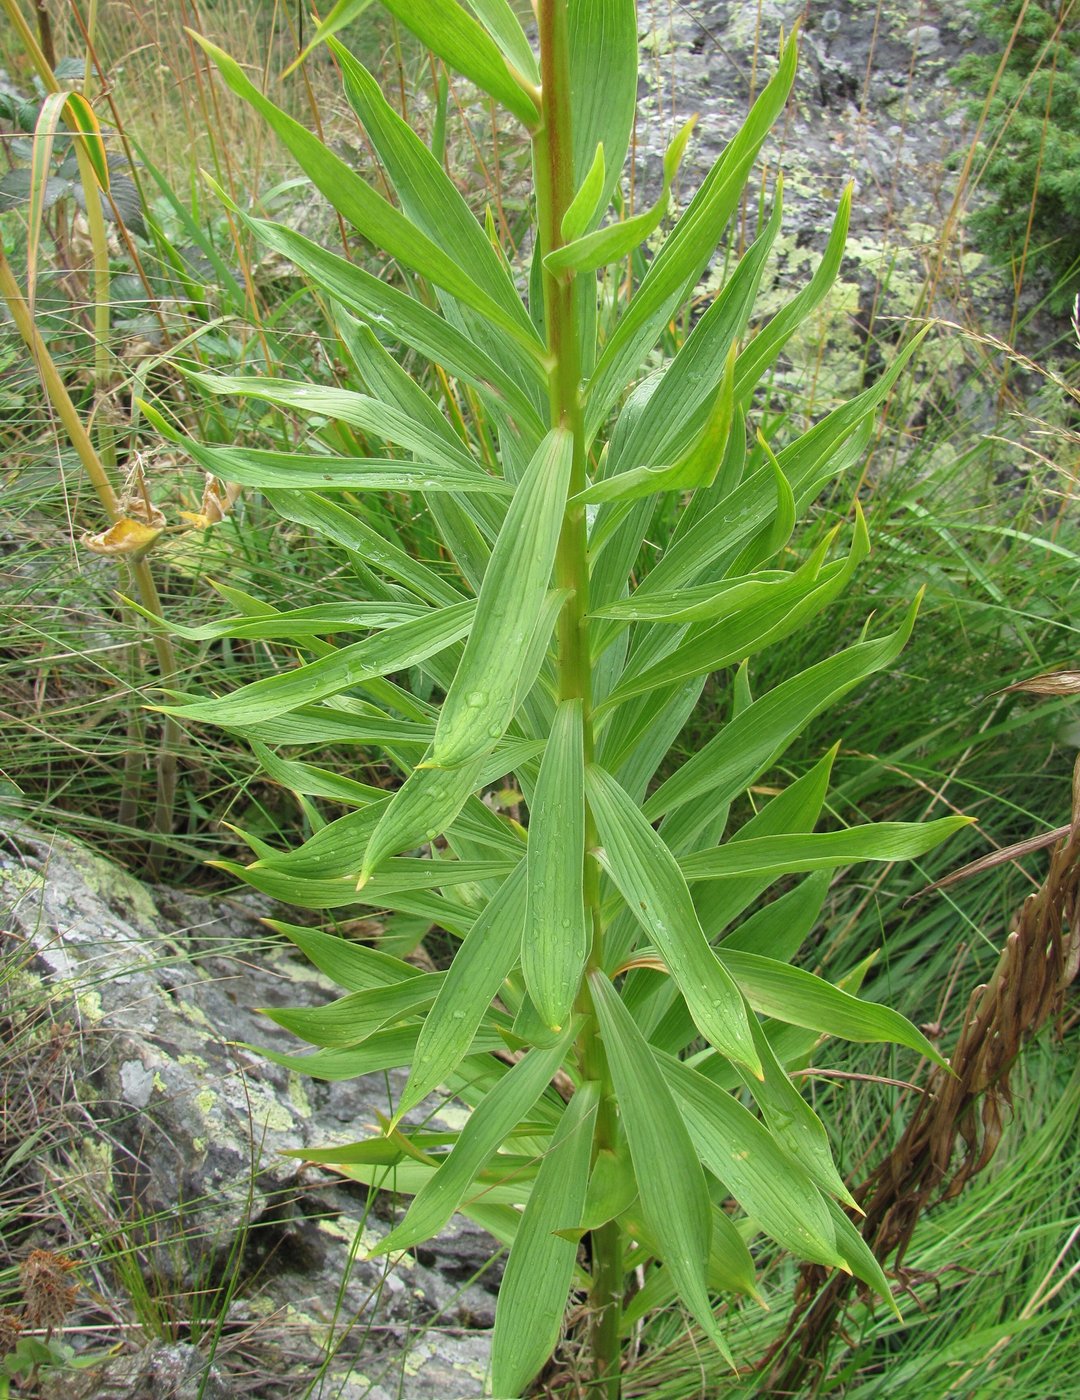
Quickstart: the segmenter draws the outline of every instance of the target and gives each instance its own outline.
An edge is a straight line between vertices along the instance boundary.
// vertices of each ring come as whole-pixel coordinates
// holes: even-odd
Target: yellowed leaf
[[[222,483],[209,473],[205,477],[205,484],[198,512],[179,511],[180,516],[196,528],[206,528],[222,520],[229,514],[241,488],[234,484]]]
[[[137,558],[143,556],[154,544],[162,532],[162,528],[125,516],[107,530],[94,535],[83,535],[82,543],[85,547],[99,554]]]

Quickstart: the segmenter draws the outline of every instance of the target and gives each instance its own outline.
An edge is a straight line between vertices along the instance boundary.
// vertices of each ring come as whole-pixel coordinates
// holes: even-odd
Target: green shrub
[[[984,167],[979,185],[987,198],[973,210],[969,222],[979,244],[994,261],[1013,268],[1023,264],[1037,272],[1054,310],[1066,309],[1080,286],[1080,14],[1073,0],[971,0],[970,6],[983,32],[999,46],[994,52],[968,55],[954,70],[954,79],[973,93],[969,111],[976,119],[981,113],[1006,48],[1013,42],[1002,75],[988,106],[975,169]]]

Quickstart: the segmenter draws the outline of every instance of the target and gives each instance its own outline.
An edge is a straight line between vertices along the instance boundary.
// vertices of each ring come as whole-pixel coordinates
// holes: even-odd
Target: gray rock
[[[3,952],[18,949],[22,991],[49,1005],[55,1022],[78,1025],[77,1091],[86,1120],[49,1159],[46,1178],[61,1182],[68,1212],[127,1223],[152,1291],[211,1289],[225,1279],[233,1290],[226,1330],[247,1335],[267,1379],[258,1394],[290,1400],[326,1365],[327,1396],[375,1395],[385,1373],[387,1395],[463,1397],[480,1395],[499,1276],[494,1240],[467,1221],[456,1221],[436,1240],[389,1266],[366,1255],[390,1230],[392,1209],[366,1190],[280,1153],[366,1136],[389,1105],[384,1076],[333,1084],[308,1080],[270,1063],[245,1044],[271,1044],[291,1052],[304,1049],[254,1010],[258,1006],[325,1003],[340,991],[259,924],[260,901],[203,900],[169,889],[150,889],[81,845],[19,826],[0,832],[0,909],[8,932]],[[157,1353],[125,1358],[88,1395],[137,1397],[168,1362]],[[403,1072],[390,1072],[391,1093],[403,1087]]]
[[[931,25],[918,25],[907,31],[907,37],[918,57],[929,57],[941,53],[943,46],[941,35],[938,29]]]
[[[157,1344],[135,1354],[112,1359],[101,1366],[79,1371],[68,1371],[46,1379],[41,1385],[41,1400],[233,1400],[237,1393],[226,1384],[216,1368],[210,1368],[195,1347],[185,1344]]]

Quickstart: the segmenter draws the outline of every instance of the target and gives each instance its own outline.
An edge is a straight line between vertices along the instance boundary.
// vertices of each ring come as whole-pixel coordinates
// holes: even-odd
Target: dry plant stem
[[[110,523],[115,525],[124,514],[108,475],[30,313],[6,258],[0,249],[0,293],[33,359],[46,394],[74,447],[83,468]],[[165,834],[171,829],[176,777],[176,750],[180,732],[176,720],[165,716],[158,755],[154,831]],[[134,587],[144,608],[158,619],[164,614],[153,576],[145,559],[127,561]],[[150,636],[162,685],[169,685],[177,675],[176,659],[170,638],[161,626],[151,625]],[[151,866],[156,865],[156,857],[152,857]]]
[[[537,8],[542,86],[541,123],[533,136],[538,224],[542,255],[562,245],[562,219],[574,196],[566,0],[541,0]],[[585,762],[593,758],[590,651],[588,633],[588,565],[585,511],[582,505],[568,505],[564,517],[555,564],[556,582],[570,594],[559,618],[558,650],[559,697],[582,700]],[[564,427],[573,434],[573,462],[569,492],[571,498],[586,486],[586,451],[574,275],[555,276],[545,270],[542,278],[549,358],[549,397],[551,425]],[[619,1339],[623,1285],[621,1231],[616,1220],[590,1234],[593,1286],[590,1297],[592,1362],[600,1396],[616,1400],[619,1394]],[[600,1083],[600,1100],[593,1152],[616,1145],[616,1118],[612,1082],[587,986],[584,982],[577,1006],[587,1019],[579,1040],[579,1057],[585,1076]],[[591,967],[601,966],[602,946],[599,868],[591,852],[598,842],[593,818],[587,808],[584,890],[592,926]]]
[[[107,399],[111,386],[111,368],[109,350],[111,331],[110,276],[107,233],[100,198],[95,197],[100,188],[84,142],[76,138],[73,143],[79,166],[80,181],[85,195],[85,209],[93,253],[94,303],[94,366],[95,410]],[[23,16],[16,0],[2,0],[4,10],[16,28],[22,45],[45,89],[50,92],[59,92],[61,88],[53,72],[54,62],[50,62]],[[115,437],[107,414],[103,414],[98,427],[98,455],[108,467],[115,468]],[[92,8],[88,32],[92,38],[97,5]]]

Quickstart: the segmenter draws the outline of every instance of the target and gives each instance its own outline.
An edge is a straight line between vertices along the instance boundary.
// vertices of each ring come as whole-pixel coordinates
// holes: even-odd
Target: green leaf
[[[603,1147],[597,1151],[590,1178],[582,1220],[582,1230],[594,1230],[628,1211],[639,1195],[632,1163],[623,1145],[618,1152]]]
[[[643,669],[631,661],[618,685],[597,709],[598,713],[617,706],[629,698],[710,673],[751,656],[785,636],[827,606],[843,588],[860,556],[860,540],[858,536],[847,564],[822,578],[822,563],[831,541],[827,537],[798,571],[762,588],[748,605],[704,626],[692,626],[683,641],[665,656]]]
[[[665,154],[663,162],[663,188],[655,205],[640,214],[587,234],[548,253],[544,259],[544,266],[552,273],[584,273],[594,271],[620,259],[636,248],[658,227],[667,211],[672,184],[680,165],[697,117],[691,117],[681,128]]]
[[[346,1048],[359,1043],[389,1023],[407,1019],[432,1003],[441,984],[443,975],[427,973],[419,977],[350,993],[323,1007],[279,1008],[263,1008],[264,1015],[293,1034],[315,1045],[326,1048]]]
[[[598,145],[604,146],[606,173],[595,216],[598,221],[608,206],[626,161],[638,97],[638,44],[637,13],[634,0],[567,0],[568,17],[574,182],[581,186]],[[604,81],[597,82],[597,74],[604,74]]]
[[[233,212],[263,245],[289,259],[329,295],[384,334],[414,349],[450,374],[480,389],[491,388],[526,430],[540,437],[544,429],[533,402],[500,361],[422,302],[284,226],[252,218],[233,207]],[[544,387],[543,374],[530,357],[522,367],[539,389]]]
[[[391,986],[423,975],[419,969],[392,956],[342,935],[331,934],[315,929],[291,924],[276,920],[265,920],[268,926],[286,937],[298,947],[313,965],[339,985],[350,991],[366,991],[373,988]]]
[[[683,1303],[730,1363],[730,1353],[713,1316],[706,1285],[706,1273],[712,1234],[712,1207],[704,1175],[688,1131],[650,1049],[608,978],[596,971],[588,977],[638,1185],[641,1210]]]
[[[484,475],[462,445],[455,448],[447,437],[396,406],[347,389],[265,377],[247,376],[206,375],[191,371],[190,378],[208,392],[224,396],[246,396],[270,403],[277,407],[336,420],[427,457],[434,463],[443,463],[477,475]],[[325,488],[325,482],[311,481],[312,487]],[[409,463],[400,463],[407,472]]]
[[[572,202],[563,215],[561,233],[564,242],[571,242],[581,237],[592,222],[601,212],[599,206],[605,185],[606,171],[604,150],[602,142],[597,145],[594,159]]]
[[[684,830],[691,834],[703,824],[703,814],[734,798],[775,760],[811,719],[868,676],[888,666],[901,653],[914,625],[919,599],[915,601],[898,630],[876,641],[859,643],[782,683],[745,709],[655,791],[644,805],[650,821],[694,802],[683,817],[665,821],[664,832],[673,845],[681,845]]]
[[[794,81],[798,47],[793,36],[786,42],[775,74],[759,96],[741,129],[722,155],[652,261],[646,275],[602,353],[587,387],[587,436],[591,438],[647,354],[679,301],[697,282],[713,254],[728,220],[739,203],[751,166],[772,125],[784,107]]]
[[[722,288],[689,333],[670,363],[662,371],[644,409],[621,441],[612,440],[612,471],[617,473],[675,459],[700,433],[728,359],[746,330],[767,261],[782,223],[782,191],[778,183],[771,215],[761,232],[738,262]]]
[[[386,100],[376,80],[341,44],[332,40],[330,45],[340,64],[347,96],[364,127],[398,195],[404,212],[414,225],[470,273],[470,277],[525,330],[531,328],[527,312],[515,288],[512,277],[449,176],[427,146]]]
[[[369,706],[357,713],[330,707],[338,702],[332,701],[330,706],[301,707],[277,719],[246,725],[222,724],[223,728],[236,729],[250,739],[267,744],[344,744],[418,747],[422,752],[429,746],[433,733],[433,725],[423,725],[388,719]],[[332,795],[313,791],[309,795]],[[293,782],[283,780],[286,786],[295,786]],[[274,782],[279,780],[270,772]]]
[[[719,946],[726,946],[735,951],[755,952],[782,961],[789,961],[808,936],[816,923],[831,883],[830,871],[818,871],[801,881],[790,891],[761,908],[724,938]],[[709,929],[716,934],[720,929]]]
[[[498,45],[508,63],[531,82],[539,83],[539,71],[536,59],[517,15],[508,0],[466,0],[470,7]]]
[[[416,769],[394,794],[369,839],[362,861],[357,888],[363,890],[372,875],[388,856],[424,841],[433,841],[451,825],[469,796],[478,788],[484,763],[483,759],[471,761],[454,770]]]
[[[847,240],[853,186],[849,183],[842,195],[823,256],[809,283],[755,335],[739,358],[736,379],[736,396],[742,401],[748,396],[789,339],[824,299],[839,273]]]
[[[799,1163],[820,1189],[852,1205],[853,1200],[835,1164],[827,1132],[823,1124],[788,1076],[762,1026],[755,1021],[753,1025],[756,1046],[763,1068],[763,1079],[751,1083],[745,1074],[737,1070],[741,1079],[751,1090],[773,1135],[795,1162]]]
[[[312,1078],[336,1082],[406,1066],[412,1063],[420,1027],[416,1024],[378,1032],[360,1045],[342,1050],[328,1050],[299,1055],[286,1054],[263,1047],[251,1047],[271,1062],[289,1070]],[[505,1039],[495,1030],[484,1028],[476,1035],[469,1054],[480,1055],[505,1050]]]
[[[429,615],[431,610],[423,604],[405,603],[327,603],[285,612],[276,612],[256,617],[245,615],[221,619],[196,626],[187,626],[174,622],[166,622],[169,632],[196,641],[214,640],[225,637],[247,639],[283,639],[301,641],[342,631],[367,631],[381,630]],[[132,601],[132,606],[147,616],[147,611]]]
[[[577,1027],[573,1023],[552,1047],[532,1049],[490,1090],[469,1118],[454,1149],[417,1194],[403,1221],[384,1239],[373,1254],[389,1253],[409,1247],[437,1233],[465,1198],[479,1172],[522,1118],[529,1112],[560,1067]]]
[[[570,1016],[588,954],[590,937],[584,901],[585,809],[582,701],[569,699],[558,706],[531,804],[528,849],[527,911],[521,948],[522,970],[528,992],[540,1016],[553,1031],[559,1031]]]
[[[443,768],[458,765],[490,750],[506,730],[516,709],[518,685],[545,601],[563,517],[572,462],[573,438],[567,430],[555,429],[545,438],[517,487],[482,581],[475,617],[464,652],[437,723],[432,763]]]
[[[403,585],[418,597],[438,605],[448,605],[462,601],[462,592],[422,562],[415,560],[397,545],[389,541],[353,513],[336,503],[314,494],[267,493],[267,498],[276,511],[286,519],[306,526],[343,547],[361,556],[369,567],[380,571]]]
[[[735,418],[734,389],[735,346],[733,345],[727,359],[723,376],[701,430],[684,453],[673,465],[665,467],[638,467],[594,483],[574,499],[583,503],[637,499],[660,491],[690,491],[710,487],[724,459]]]
[[[518,960],[525,909],[525,865],[524,860],[505,881],[477,919],[456,952],[442,986],[421,1030],[407,1083],[400,1098],[394,1118],[395,1123],[446,1079],[467,1053],[487,1009]]]
[[[181,706],[160,706],[161,710],[188,720],[235,725],[270,719],[361,684],[364,680],[407,668],[448,647],[468,632],[474,611],[473,602],[462,602],[393,628],[290,671],[250,683],[225,696]]]
[[[864,1282],[888,1303],[895,1317],[899,1320],[901,1315],[888,1280],[879,1262],[868,1245],[842,1208],[835,1202],[827,1201],[833,1219],[838,1249],[843,1255],[851,1273]]]
[[[494,40],[484,28],[453,0],[426,0],[419,6],[412,0],[381,0],[385,7],[429,48],[449,65],[496,99],[528,127],[535,127],[539,121],[539,113],[533,99],[516,80]]]
[[[702,1162],[767,1233],[798,1257],[829,1265],[843,1264],[843,1257],[837,1252],[834,1230],[828,1208],[808,1175],[782,1151],[769,1131],[732,1096],[679,1060],[654,1050],[667,1081],[681,1105],[685,1123]]]
[[[558,1235],[557,1231],[580,1223],[588,1183],[594,1119],[598,1100],[598,1085],[587,1082],[575,1093],[547,1147],[507,1261],[498,1296],[492,1347],[492,1393],[499,1396],[519,1396],[544,1364],[559,1340],[576,1262],[577,1244]]]
[[[466,468],[456,463],[435,460],[406,462],[402,460],[341,457],[331,454],[282,453],[252,448],[208,448],[182,438],[185,451],[207,471],[225,481],[260,489],[299,491],[444,491],[509,494],[511,488],[499,478],[490,476],[474,466]]]
[[[249,81],[238,64],[205,37],[189,31],[217,66],[228,85],[262,115],[332,206],[372,243],[490,319],[538,363],[544,353],[536,334],[526,331],[447,254],[419,230],[404,215],[368,185],[315,135],[272,103]],[[436,6],[457,9],[451,0],[428,0],[424,12]]]
[[[903,1045],[947,1070],[948,1064],[928,1039],[907,1019],[891,1008],[855,997],[809,972],[757,955],[721,948],[717,954],[754,1009],[760,1013],[787,1023],[857,1042],[891,1042]]]
[[[881,822],[832,832],[773,835],[747,839],[695,852],[680,859],[679,866],[688,882],[748,876],[773,878],[784,874],[830,868],[863,860],[888,861],[911,859],[923,854],[972,822],[972,818],[953,816],[922,823]]]
[[[385,795],[381,789],[342,776],[333,771],[320,768],[301,762],[281,759],[258,740],[252,740],[252,749],[266,777],[299,795],[321,797],[331,801],[362,807],[383,799]]]
[[[595,818],[602,846],[596,855],[622,895],[632,914],[660,951],[701,1033],[727,1057],[745,1065],[755,1074],[761,1073],[743,1001],[738,989],[714,955],[701,928],[687,885],[672,854],[637,806],[609,774],[592,764],[586,771],[586,793]]]
[[[374,0],[336,0],[329,14],[318,25],[311,39],[296,58],[283,72],[282,77],[286,77],[300,65],[318,45],[350,24],[369,8]]]

